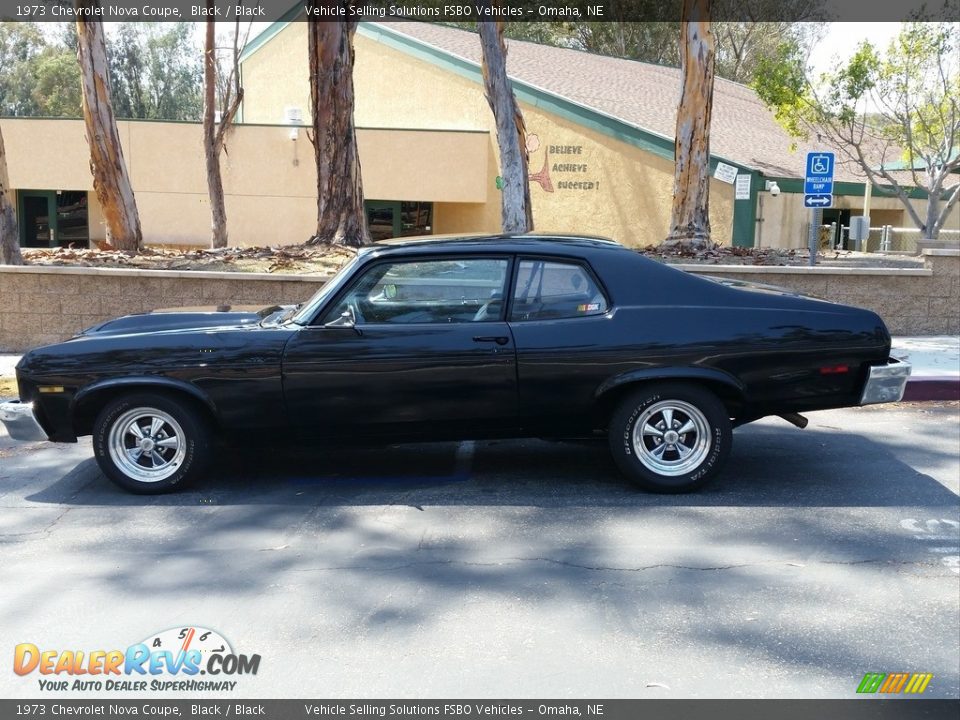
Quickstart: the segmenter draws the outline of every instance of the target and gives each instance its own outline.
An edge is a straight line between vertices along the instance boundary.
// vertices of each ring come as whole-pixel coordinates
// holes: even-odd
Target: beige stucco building
[[[497,232],[500,214],[497,155],[493,119],[484,96],[477,35],[445,27],[419,23],[363,24],[355,39],[356,122],[368,216],[375,238],[426,233]],[[537,230],[607,235],[633,247],[658,243],[667,235],[673,186],[673,124],[680,84],[679,70],[522,42],[510,42],[508,66],[527,126],[532,203]],[[305,133],[309,103],[306,26],[292,17],[274,24],[248,45],[241,62],[245,97],[240,124],[230,132],[222,162],[231,245],[299,244],[311,235],[316,223],[315,172],[312,150]],[[805,147],[791,151],[791,141],[748,87],[717,79],[712,129],[711,224],[715,241],[743,246],[799,247],[805,245],[808,216],[801,193]],[[2,119],[10,174],[24,245],[82,244],[104,239],[102,218],[92,188],[83,124],[80,120]],[[120,133],[147,243],[204,246],[209,242],[209,216],[200,124],[121,120]],[[824,216],[843,224],[862,210],[864,186],[851,171],[838,167],[835,204]],[[871,225],[909,225],[897,199],[873,196]],[[774,198],[765,188],[774,180],[783,192]]]

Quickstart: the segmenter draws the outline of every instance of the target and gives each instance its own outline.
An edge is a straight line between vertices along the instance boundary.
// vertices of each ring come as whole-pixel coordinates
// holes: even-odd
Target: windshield
[[[299,306],[295,313],[289,318],[291,322],[301,325],[306,325],[329,296],[333,294],[343,281],[356,267],[364,253],[360,252],[352,259],[345,264],[306,302]]]

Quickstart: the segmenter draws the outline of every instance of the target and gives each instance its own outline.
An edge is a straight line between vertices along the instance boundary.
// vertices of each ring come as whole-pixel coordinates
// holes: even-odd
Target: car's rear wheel
[[[679,383],[648,385],[624,398],[611,416],[608,433],[611,450],[616,464],[627,477],[649,492],[678,493],[694,491],[702,487],[716,475],[729,453],[732,442],[732,427],[726,408],[715,395],[702,387]]]
[[[94,423],[93,442],[96,459],[105,475],[122,488],[138,494],[160,494],[183,486],[196,479],[208,462],[211,449],[211,433],[205,418],[189,403],[153,393],[138,393],[120,397],[106,404]]]

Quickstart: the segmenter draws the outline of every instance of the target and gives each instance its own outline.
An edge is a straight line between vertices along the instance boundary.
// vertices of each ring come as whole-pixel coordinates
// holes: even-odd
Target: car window
[[[509,261],[504,258],[457,258],[453,259],[378,263],[365,272],[330,311],[325,314],[322,323],[334,321],[345,313],[352,313],[357,324],[384,323],[396,324],[486,322],[500,320]]]
[[[519,263],[510,318],[511,321],[554,319],[597,315],[607,313],[608,302],[591,275],[584,266],[575,262],[538,260],[524,260]]]

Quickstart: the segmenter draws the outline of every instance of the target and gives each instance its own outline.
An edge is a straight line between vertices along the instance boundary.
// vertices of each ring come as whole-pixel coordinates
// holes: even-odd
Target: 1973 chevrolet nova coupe
[[[804,297],[770,287],[706,279],[660,264],[607,240],[577,237],[495,236],[382,244],[363,250],[303,306],[248,312],[158,312],[122,317],[91,328],[68,341],[28,352],[16,368],[21,400],[0,405],[0,416],[13,439],[70,442],[92,433],[95,456],[107,477],[136,494],[168,492],[201,475],[214,455],[214,437],[305,438],[317,442],[348,438],[387,442],[525,436],[563,438],[605,435],[617,465],[626,476],[648,491],[679,492],[698,489],[718,473],[731,448],[732,427],[777,414],[802,427],[800,412],[900,400],[910,367],[889,357],[890,337],[882,320],[872,312]]]

